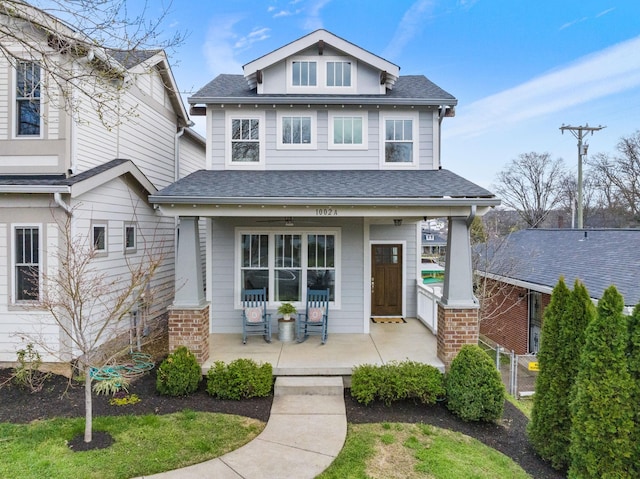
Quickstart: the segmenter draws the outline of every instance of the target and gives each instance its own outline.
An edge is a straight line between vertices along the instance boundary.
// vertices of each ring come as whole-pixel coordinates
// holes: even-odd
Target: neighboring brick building
[[[613,284],[623,296],[627,314],[640,300],[640,282],[638,278],[640,271],[640,230],[632,229],[571,230],[567,229],[557,230],[531,229],[514,232],[498,245],[490,244],[480,260],[478,273],[487,278],[488,284],[486,290],[494,292],[481,309],[480,333],[504,347],[519,354],[538,352],[544,310],[549,303],[552,290],[562,275],[568,287],[572,288],[576,278],[584,283],[592,299],[597,302],[606,288]]]

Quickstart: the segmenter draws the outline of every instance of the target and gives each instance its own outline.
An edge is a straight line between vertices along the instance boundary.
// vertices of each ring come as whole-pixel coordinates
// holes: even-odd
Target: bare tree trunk
[[[90,372],[92,370],[88,364],[85,367],[85,422],[84,441],[87,443],[92,442],[92,384]]]

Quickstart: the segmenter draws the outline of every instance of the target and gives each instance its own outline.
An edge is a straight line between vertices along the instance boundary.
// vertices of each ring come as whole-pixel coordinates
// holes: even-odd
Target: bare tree
[[[41,273],[42,289],[40,300],[34,307],[48,312],[70,343],[73,352],[78,355],[79,364],[85,378],[85,423],[84,440],[89,443],[92,439],[92,383],[91,368],[104,365],[106,361],[100,359],[97,353],[101,345],[123,333],[123,323],[127,324],[132,307],[140,302],[143,295],[154,296],[150,286],[155,274],[164,262],[165,251],[162,245],[153,241],[143,241],[143,253],[136,258],[126,259],[127,274],[113,277],[95,264],[98,253],[91,243],[88,235],[72,235],[72,214],[66,215],[64,220],[56,220],[61,236],[59,245],[49,256],[57,266],[53,271]],[[34,272],[31,281],[38,282],[38,272]],[[149,244],[157,246],[149,249]],[[45,347],[43,341],[38,343]]]
[[[611,214],[620,214],[627,225],[634,225],[640,223],[640,129],[630,136],[622,137],[617,145],[618,154],[614,156],[601,153],[595,156],[589,163],[593,175],[594,175],[602,204]]]
[[[44,75],[29,73],[30,88],[46,90],[46,100],[79,118],[81,100],[88,101],[99,116],[104,125],[110,128],[116,125],[126,116],[134,114],[134,108],[122,106],[119,100],[122,92],[132,84],[132,66],[162,50],[173,48],[182,43],[184,36],[180,32],[164,38],[160,28],[168,13],[171,2],[161,4],[160,11],[154,0],[152,9],[144,2],[128,2],[124,0],[34,0],[29,3],[22,0],[0,0],[0,57],[4,57],[17,69],[22,61],[36,62]],[[34,91],[25,91],[26,96],[33,95]]]
[[[516,210],[529,227],[534,228],[539,227],[553,208],[557,206],[561,199],[561,187],[565,173],[564,165],[562,159],[552,160],[549,153],[541,153],[532,152],[519,155],[517,159],[511,161],[504,170],[498,173],[495,191],[501,198],[506,206]]]

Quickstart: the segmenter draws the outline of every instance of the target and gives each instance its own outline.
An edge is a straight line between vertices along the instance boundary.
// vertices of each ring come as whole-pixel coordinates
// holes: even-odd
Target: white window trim
[[[287,58],[285,72],[287,93],[298,94],[304,93],[323,94],[355,94],[357,91],[358,66],[356,58],[345,56],[326,56],[296,56]],[[351,62],[351,86],[327,86],[327,62]],[[293,62],[300,62],[299,61],[316,62],[316,86],[302,85],[293,85]]]
[[[18,79],[17,81],[18,70],[15,64],[12,67],[13,73],[12,77],[13,83],[10,87],[12,92],[11,95],[12,100],[11,105],[11,111],[12,125],[11,129],[12,135],[12,139],[19,140],[31,140],[44,138],[44,123],[43,119],[44,113],[44,104],[43,97],[45,89],[44,88],[43,70],[40,66],[40,116],[39,135],[20,135],[18,131],[19,127],[18,122],[18,112],[17,103],[18,99],[17,92]],[[17,62],[27,62],[39,64],[39,63],[33,60],[25,59],[18,59]]]
[[[91,238],[91,245],[95,248],[95,243],[94,228],[99,227],[104,228],[104,241],[105,245],[104,249],[95,249],[96,254],[96,255],[101,256],[105,256],[109,253],[108,236],[108,225],[106,221],[92,221],[90,228],[91,228],[90,234]]]
[[[419,165],[419,116],[418,112],[385,112],[380,114],[379,133],[380,131],[380,165],[381,169],[417,169]],[[398,163],[386,162],[385,147],[386,127],[385,122],[389,119],[408,119],[412,120],[412,134],[413,140],[412,157],[413,161],[409,163]]]
[[[29,305],[39,303],[42,294],[43,282],[43,226],[41,223],[11,223],[11,258],[10,262],[11,268],[11,286],[10,301],[11,305]],[[38,300],[17,300],[16,260],[17,245],[16,244],[16,228],[37,228],[39,233],[38,236],[38,276],[39,274],[38,285]]]
[[[123,226],[123,250],[125,254],[135,253],[137,251],[138,243],[138,229],[137,224],[130,222],[125,222]],[[127,229],[132,227],[134,230],[134,247],[127,247],[126,240],[127,242]]]
[[[317,150],[317,112],[313,110],[306,110],[292,109],[290,110],[277,110],[277,135],[276,148],[279,150]],[[286,144],[282,142],[282,135],[283,131],[282,124],[283,118],[288,116],[297,117],[309,117],[311,120],[310,125],[311,139],[310,143],[296,144]]]
[[[368,112],[360,110],[343,110],[339,111],[329,111],[328,116],[329,123],[328,125],[329,133],[328,150],[368,150],[368,134],[369,130],[368,125]],[[334,139],[334,119],[337,117],[360,117],[362,120],[362,144],[335,144]]]
[[[265,142],[266,116],[264,112],[260,112],[245,110],[235,112],[225,111],[225,167],[229,169],[254,170],[265,168],[266,147]],[[232,162],[232,150],[231,146],[232,140],[232,121],[235,119],[259,119],[259,162]]]
[[[330,301],[330,308],[341,309],[341,279],[342,275],[341,256],[341,228],[280,228],[276,227],[268,228],[236,228],[234,244],[234,308],[243,309],[240,299],[242,288],[241,279],[242,257],[242,235],[247,234],[259,235],[260,234],[269,235],[268,255],[269,283],[269,292],[275,291],[275,234],[299,234],[303,236],[302,242],[304,251],[301,258],[302,282],[302,301],[293,303],[299,311],[304,309],[306,305],[306,285],[308,265],[308,258],[306,252],[308,245],[307,236],[311,234],[326,235],[335,235],[335,243],[334,259],[335,281],[334,301]],[[276,309],[280,305],[280,301],[274,301],[268,298],[267,308]]]

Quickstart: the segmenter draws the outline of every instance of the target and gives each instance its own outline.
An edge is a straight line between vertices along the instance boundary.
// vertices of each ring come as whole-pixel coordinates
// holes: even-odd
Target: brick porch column
[[[201,366],[209,357],[209,337],[210,333],[209,322],[209,304],[202,307],[187,308],[185,307],[169,307],[168,327],[169,337],[169,352],[172,352],[180,346],[186,346],[196,357]]]
[[[438,304],[437,355],[445,365],[445,369],[448,370],[454,357],[458,354],[463,345],[468,344],[478,344],[479,333],[478,308],[450,308],[440,303]]]
[[[189,348],[195,355],[201,365],[209,358],[210,314],[210,308],[205,299],[199,236],[198,217],[180,217],[179,236],[176,253],[175,276],[175,296],[173,305],[169,309],[169,348],[170,352],[183,345]]]

